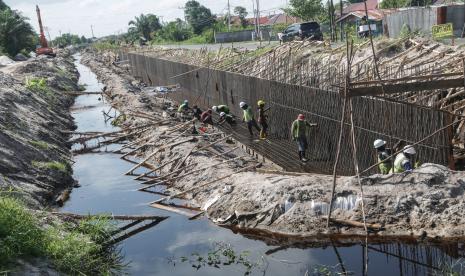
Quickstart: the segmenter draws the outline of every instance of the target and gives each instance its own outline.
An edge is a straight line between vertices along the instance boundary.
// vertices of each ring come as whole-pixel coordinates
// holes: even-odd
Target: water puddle
[[[217,242],[228,244],[237,252],[250,251],[249,260],[261,261],[262,265],[252,271],[252,275],[304,275],[308,270],[308,275],[325,265],[335,272],[350,271],[359,276],[364,270],[363,247],[359,244],[346,245],[336,244],[332,245],[298,244],[288,247],[275,244],[268,245],[263,241],[237,234],[228,229],[218,227],[206,219],[189,220],[182,215],[150,207],[148,204],[161,196],[136,190],[142,186],[130,176],[123,175],[134,165],[119,158],[120,155],[109,153],[88,153],[74,157],[74,178],[79,181],[81,188],[74,189],[69,200],[61,210],[80,214],[111,213],[117,215],[157,215],[170,217],[159,224],[125,240],[119,245],[128,264],[127,272],[132,275],[244,275],[244,265],[219,265],[221,269],[205,264],[177,261],[173,264],[170,259],[178,260],[182,257],[191,257],[194,252],[206,257]],[[419,246],[403,244],[373,245],[368,250],[368,270],[370,275],[405,275],[432,274],[435,267],[457,260],[465,254],[463,245],[451,244],[447,249],[431,246]],[[99,100],[100,95],[85,95],[77,98],[72,112],[79,132],[108,132],[118,130],[105,120],[102,111],[108,111],[111,107],[106,103]],[[87,91],[93,92],[101,90],[102,86],[88,68],[79,64],[79,54],[76,63],[81,76],[80,82],[87,85]],[[348,210],[356,206],[356,198],[337,201],[336,205]],[[341,261],[344,266],[338,265]]]

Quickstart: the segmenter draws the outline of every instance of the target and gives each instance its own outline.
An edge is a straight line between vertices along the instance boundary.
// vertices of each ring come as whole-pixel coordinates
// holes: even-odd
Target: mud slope
[[[305,174],[300,175],[261,171],[251,171],[237,174],[185,196],[192,202],[206,211],[210,219],[216,223],[246,229],[256,229],[291,235],[312,237],[337,233],[345,235],[364,234],[363,228],[349,227],[347,222],[362,222],[360,189],[354,177],[339,177],[334,215],[340,222],[327,229],[325,217],[328,211],[332,182],[332,177],[327,175]],[[451,171],[441,165],[425,164],[412,173],[385,176],[375,175],[363,179],[367,219],[368,223],[381,225],[382,230],[375,233],[380,236],[448,237],[465,238],[465,201],[464,197],[465,185],[465,173]],[[113,104],[123,112],[137,110],[152,114],[153,118],[160,116],[161,110],[157,109],[165,99],[159,99],[154,94],[142,92],[138,87],[139,83],[133,79],[123,67],[119,67],[105,61],[106,56],[93,56],[86,54],[82,61],[91,68],[107,86],[107,92],[113,100]],[[219,178],[236,170],[241,166],[250,166],[258,161],[245,156],[242,163],[229,163],[207,170],[200,170],[196,173],[175,182],[169,190],[173,192],[184,191],[203,183]],[[147,159],[152,164],[162,164],[177,157],[182,157],[192,148],[194,143],[186,143]],[[185,163],[192,166],[191,171],[201,168],[213,161],[211,153],[191,155]],[[170,139],[163,135],[169,127],[162,126],[153,129],[146,136],[164,144]],[[154,145],[138,153],[139,161],[157,149]],[[230,158],[246,155],[240,148],[227,156]],[[222,144],[218,150],[225,152],[238,145]],[[126,125],[137,124],[141,119],[129,116]],[[166,165],[160,175],[166,175],[173,169]]]
[[[77,91],[78,74],[74,66],[72,57],[67,52],[63,52],[53,59],[41,57],[0,69],[0,189],[14,191],[14,193],[23,197],[32,205],[44,205],[54,198],[55,194],[64,188],[73,184],[71,165],[71,156],[66,141],[68,136],[61,132],[73,129],[73,119],[70,115],[69,108],[73,102],[73,97],[65,94],[65,91]],[[38,81],[42,79],[46,81],[44,85],[25,85],[29,81]]]

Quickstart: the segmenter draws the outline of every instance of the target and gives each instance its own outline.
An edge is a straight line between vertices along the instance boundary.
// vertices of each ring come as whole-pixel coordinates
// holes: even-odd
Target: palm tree
[[[150,40],[151,36],[152,33],[162,28],[159,19],[156,15],[150,14],[146,15],[142,14],[138,17],[136,16],[134,20],[131,20],[128,24],[130,26],[129,32],[136,32],[146,40]]]
[[[0,47],[4,49],[5,52],[11,56],[14,56],[22,50],[31,51],[35,49],[36,39],[36,35],[31,25],[27,21],[28,19],[20,14],[19,12],[8,9],[0,10]]]

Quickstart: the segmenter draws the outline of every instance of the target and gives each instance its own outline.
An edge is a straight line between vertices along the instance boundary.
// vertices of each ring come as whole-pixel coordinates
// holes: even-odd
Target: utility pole
[[[260,23],[260,9],[259,0],[256,0],[257,10],[257,28],[258,32],[257,35],[259,38],[261,42],[261,38]]]
[[[341,19],[340,24],[340,36],[342,42],[344,38],[343,24],[343,22]],[[343,9],[343,4],[342,0],[340,0],[340,17],[342,17]]]
[[[90,25],[91,28],[92,38],[96,37],[94,35],[93,25]]]
[[[227,4],[228,8],[228,32],[231,32],[231,16],[230,5],[230,1],[228,0]]]

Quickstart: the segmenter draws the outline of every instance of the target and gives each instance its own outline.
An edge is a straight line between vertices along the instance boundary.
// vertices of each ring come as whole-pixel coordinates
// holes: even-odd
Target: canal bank
[[[196,254],[207,256],[218,242],[230,244],[236,252],[250,251],[252,260],[266,260],[261,267],[266,268],[266,275],[281,275],[285,273],[299,275],[323,266],[341,270],[339,263],[343,263],[345,270],[361,274],[365,268],[364,250],[368,248],[368,269],[371,275],[391,275],[395,274],[414,275],[422,272],[435,271],[447,263],[452,263],[463,255],[463,244],[456,242],[448,244],[415,244],[414,240],[387,243],[379,241],[374,242],[369,248],[363,246],[363,240],[357,239],[342,243],[336,239],[333,243],[326,239],[321,242],[316,239],[309,241],[302,239],[289,239],[278,237],[266,232],[259,235],[252,233],[245,233],[246,238],[223,228],[219,228],[204,218],[192,221],[181,215],[152,208],[147,204],[160,197],[147,193],[137,192],[141,184],[133,180],[134,177],[121,176],[134,165],[120,159],[118,155],[106,153],[77,156],[83,159],[84,163],[75,162],[75,176],[83,187],[72,192],[71,199],[64,208],[68,211],[79,212],[110,212],[116,214],[155,214],[171,216],[166,221],[123,242],[121,246],[127,260],[133,264],[128,267],[129,272],[134,274],[181,275],[189,274],[214,275],[218,274],[218,269],[207,264],[198,271],[194,270],[190,262],[179,262],[184,256],[188,258]],[[107,86],[105,91],[109,92],[114,104],[122,106],[127,95],[113,91],[117,82],[108,74],[101,74],[102,79]],[[245,267],[238,265],[222,267],[221,274],[235,275]],[[128,95],[139,92],[132,85],[132,81],[126,79],[122,81],[129,91]],[[126,109],[129,103],[148,106],[149,102],[132,98],[126,102]],[[141,95],[141,99],[146,99],[146,95]],[[173,265],[172,259],[179,261]],[[259,265],[254,272],[259,273]],[[84,164],[92,161],[92,165]],[[101,114],[100,119],[105,120]]]

